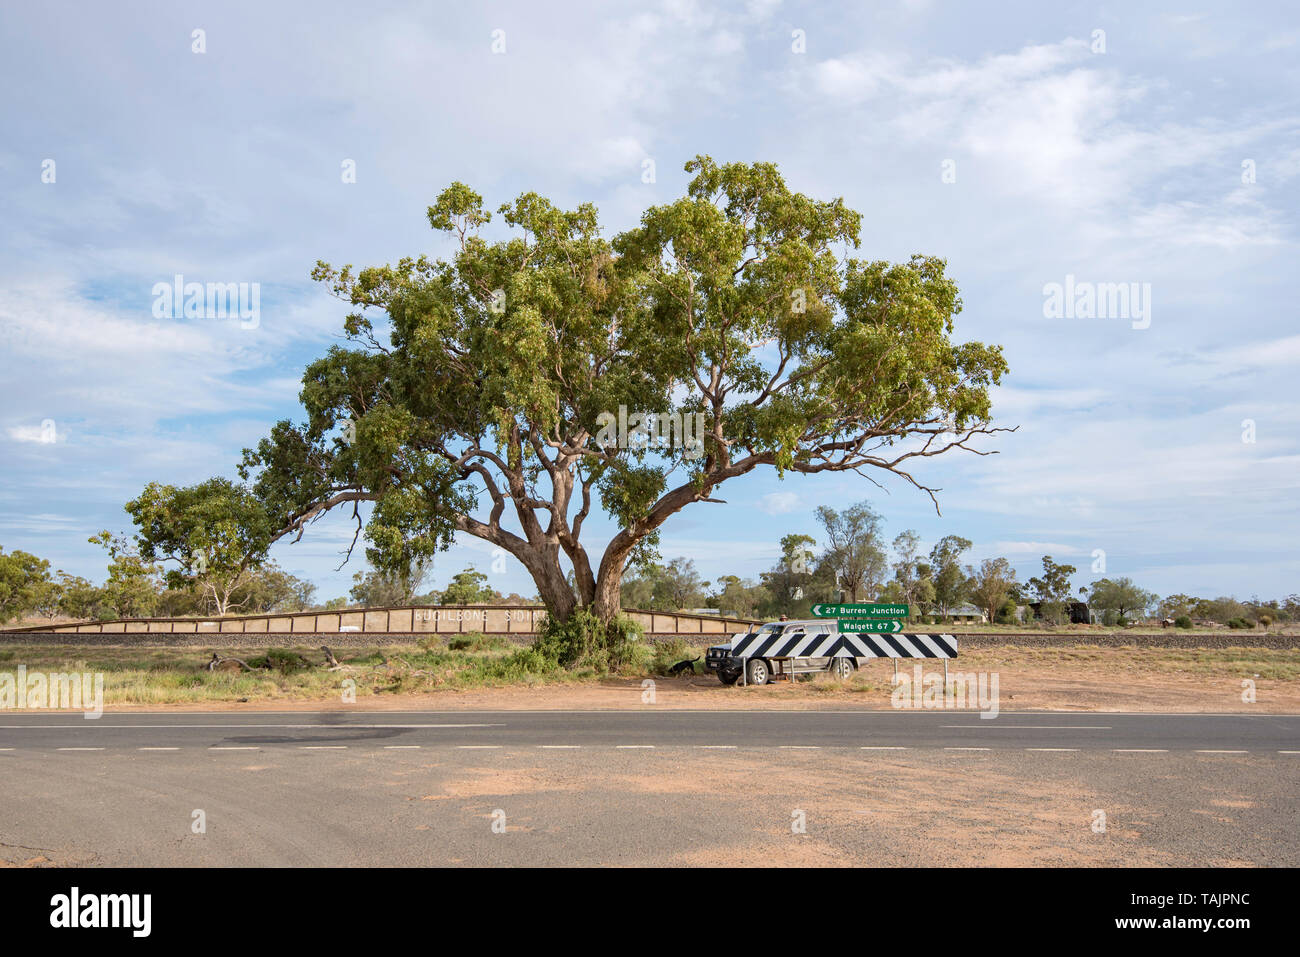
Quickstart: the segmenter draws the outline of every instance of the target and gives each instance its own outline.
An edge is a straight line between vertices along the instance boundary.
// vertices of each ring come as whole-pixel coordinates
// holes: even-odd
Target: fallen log
[[[248,671],[257,670],[241,659],[233,657],[221,657],[217,652],[213,652],[212,657],[206,664],[206,669],[210,672],[214,672],[221,666],[234,663]]]

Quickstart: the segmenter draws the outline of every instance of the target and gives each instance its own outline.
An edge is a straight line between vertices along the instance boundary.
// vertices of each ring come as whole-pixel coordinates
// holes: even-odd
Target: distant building
[[[948,621],[973,622],[987,622],[987,616],[984,611],[971,604],[967,603],[951,609],[945,617]]]
[[[689,614],[706,615],[739,619],[738,612],[729,610],[725,611],[715,608],[694,608],[689,610]]]
[[[1070,623],[1077,624],[1087,624],[1092,622],[1092,617],[1089,607],[1086,602],[1071,600],[1067,603]],[[1041,618],[1041,608],[1042,602],[1030,602],[1029,606],[1035,619]]]

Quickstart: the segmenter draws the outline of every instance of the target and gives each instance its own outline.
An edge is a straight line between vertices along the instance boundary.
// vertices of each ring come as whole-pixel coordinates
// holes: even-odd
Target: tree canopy
[[[349,509],[377,567],[400,569],[447,546],[457,531],[484,539],[514,556],[531,575],[553,619],[565,620],[580,606],[607,623],[618,611],[625,566],[652,554],[662,525],[682,508],[717,502],[721,485],[759,469],[808,474],[852,471],[867,477],[891,474],[932,496],[936,491],[911,471],[916,462],[960,448],[985,454],[971,440],[994,432],[988,390],[1007,370],[1000,347],[951,339],[961,300],[942,259],[918,255],[903,263],[855,259],[861,217],[838,199],[823,202],[789,189],[774,164],[719,163],[700,155],[685,167],[694,176],[680,200],[646,210],[637,228],[606,239],[592,204],[565,211],[531,191],[498,208],[508,236],[487,238],[491,216],[481,196],[460,182],[445,189],[426,213],[432,229],[449,237],[454,251],[446,260],[419,256],[361,270],[318,263],[312,275],[352,308],[343,323],[347,341],[308,366],[303,381],[304,422],[281,421],[243,459],[239,472],[273,530],[266,540],[300,536],[313,521],[336,509]],[[589,554],[581,534],[597,501],[618,526],[602,555]],[[361,503],[372,503],[364,525]]]

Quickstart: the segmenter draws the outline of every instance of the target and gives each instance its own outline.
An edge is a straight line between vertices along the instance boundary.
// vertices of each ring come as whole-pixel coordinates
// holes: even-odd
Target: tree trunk
[[[608,623],[621,612],[621,580],[624,573],[627,558],[631,551],[631,547],[624,549],[620,549],[607,551],[601,562],[594,598],[591,606],[593,612],[601,622]]]
[[[548,614],[557,621],[567,621],[577,608],[577,597],[565,577],[558,559],[559,547],[554,544],[528,549],[517,555],[533,579]]]

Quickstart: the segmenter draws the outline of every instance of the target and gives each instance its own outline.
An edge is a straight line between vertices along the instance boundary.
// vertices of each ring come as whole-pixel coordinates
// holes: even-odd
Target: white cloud
[[[760,510],[770,515],[787,514],[796,510],[800,505],[800,499],[798,494],[793,492],[777,492],[766,494],[760,499],[759,506]]]

